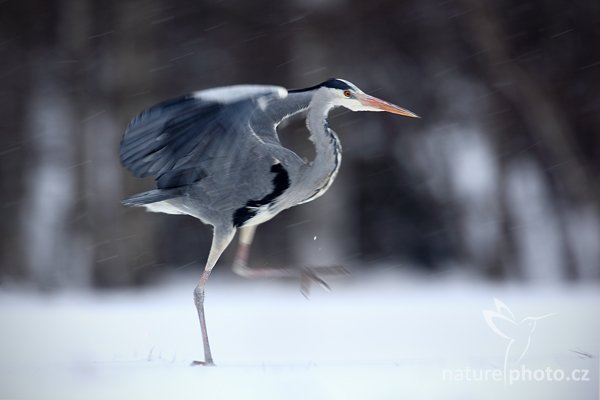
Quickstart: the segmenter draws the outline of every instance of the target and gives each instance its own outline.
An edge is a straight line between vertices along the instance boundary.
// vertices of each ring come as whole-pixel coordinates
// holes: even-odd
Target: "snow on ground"
[[[43,294],[13,289],[0,290],[0,400],[49,399],[446,399],[599,399],[600,291],[598,285],[541,287],[493,285],[454,279],[413,278],[387,273],[332,282],[332,292],[314,288],[309,302],[300,295],[297,286],[287,282],[230,280],[218,276],[209,283],[206,302],[209,333],[217,367],[190,367],[190,361],[202,358],[200,333],[191,294],[195,283],[192,277],[172,279],[160,286],[136,291]],[[499,335],[486,323],[482,310],[496,310],[495,297],[504,303],[514,315],[516,323],[511,323],[514,348],[529,337],[529,346],[522,360],[509,367],[519,369],[562,371],[566,377],[560,382],[553,380],[506,382],[468,375],[468,371],[503,370],[505,352],[511,339]],[[521,319],[555,313],[537,321],[532,334],[520,323]],[[572,371],[589,371],[586,376],[572,376]]]

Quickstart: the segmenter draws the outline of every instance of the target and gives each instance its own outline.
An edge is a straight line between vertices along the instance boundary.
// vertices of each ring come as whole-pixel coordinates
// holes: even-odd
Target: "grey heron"
[[[201,329],[205,361],[197,364],[214,365],[208,338],[204,309],[205,285],[220,256],[233,239],[236,231],[240,229],[239,242],[233,269],[242,276],[285,275],[290,271],[254,270],[247,265],[249,251],[257,225],[268,221],[285,209],[314,200],[324,194],[334,181],[340,167],[341,145],[336,133],[329,128],[327,118],[331,109],[341,106],[353,111],[383,111],[415,118],[414,113],[365,93],[352,83],[341,79],[331,79],[312,87],[292,90],[277,86],[255,85],[241,85],[208,89],[161,103],[144,111],[131,121],[122,139],[120,153],[122,164],[138,177],[154,177],[157,188],[128,198],[122,202],[129,206],[144,206],[148,211],[190,215],[213,227],[213,240],[204,270],[193,293]],[[316,151],[316,157],[309,163],[281,144],[277,134],[277,126],[286,119],[301,112],[306,112],[306,124]],[[314,272],[305,270],[305,278],[324,283]]]

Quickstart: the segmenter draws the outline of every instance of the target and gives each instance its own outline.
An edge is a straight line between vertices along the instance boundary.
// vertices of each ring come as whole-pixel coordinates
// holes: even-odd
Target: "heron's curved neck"
[[[306,117],[306,124],[310,134],[310,139],[315,145],[316,155],[313,161],[308,164],[299,171],[298,179],[303,190],[295,194],[297,203],[304,203],[315,199],[320,196],[329,188],[336,176],[341,163],[341,145],[337,136],[328,126],[327,120],[329,112],[334,106],[327,91],[318,91],[306,90],[290,92],[286,98],[270,105],[267,110],[272,120],[279,122],[300,112],[308,110]]]
[[[306,123],[310,133],[310,140],[315,144],[316,156],[305,171],[303,178],[306,184],[305,186],[311,191],[303,202],[307,202],[315,199],[320,196],[328,189],[335,179],[341,163],[341,144],[337,136],[333,130],[329,129],[327,120],[329,111],[334,107],[327,96],[316,93],[313,97],[308,108]]]

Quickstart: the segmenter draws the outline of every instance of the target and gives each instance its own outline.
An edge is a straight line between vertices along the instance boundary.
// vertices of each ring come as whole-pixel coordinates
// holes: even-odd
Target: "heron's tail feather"
[[[123,200],[122,203],[127,206],[145,206],[149,204],[160,202],[174,198],[179,196],[179,192],[172,190],[165,190],[157,189],[137,194]]]
[[[178,190],[174,189],[168,190],[157,189],[135,195],[122,201],[123,205],[130,206],[144,207],[151,212],[158,212],[170,214],[187,214],[177,207],[177,202],[172,202],[171,200],[181,196]]]

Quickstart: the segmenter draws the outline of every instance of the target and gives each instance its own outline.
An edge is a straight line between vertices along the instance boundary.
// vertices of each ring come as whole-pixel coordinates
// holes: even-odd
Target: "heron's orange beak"
[[[410,111],[385,101],[369,95],[365,94],[360,94],[360,96],[356,96],[357,98],[363,105],[375,108],[379,110],[392,113],[414,118],[421,118],[415,114]]]

